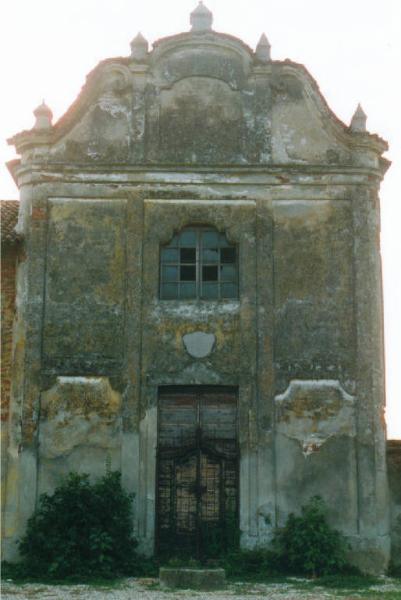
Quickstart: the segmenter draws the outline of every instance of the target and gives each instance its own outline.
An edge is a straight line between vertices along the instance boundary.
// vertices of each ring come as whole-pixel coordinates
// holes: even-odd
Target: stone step
[[[187,588],[201,590],[213,590],[225,588],[226,580],[225,570],[221,568],[187,568],[179,567],[175,568],[163,567],[159,571],[159,578],[161,586],[167,588]]]

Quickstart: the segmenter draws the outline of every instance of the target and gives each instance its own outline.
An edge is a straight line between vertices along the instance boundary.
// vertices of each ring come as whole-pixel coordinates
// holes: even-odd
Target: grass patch
[[[294,584],[294,579],[288,576],[278,574],[276,575],[269,574],[263,573],[250,573],[246,574],[242,573],[240,574],[226,573],[226,577],[228,582],[237,583],[255,584],[259,583],[268,584]]]
[[[237,576],[233,574],[227,577],[227,582],[237,594],[253,595],[261,592],[257,588],[258,584],[275,586],[282,585],[292,592],[302,592],[318,594],[320,589],[339,598],[360,598],[368,600],[401,600],[401,578],[384,579],[376,577],[359,575],[333,575],[314,578],[301,578],[278,575],[259,574],[254,573],[246,577],[242,574]],[[11,579],[13,584],[18,585],[28,584],[73,586],[78,585],[86,585],[95,590],[119,590],[127,587],[127,578],[108,579],[84,577],[80,576],[61,579],[50,579],[42,577],[15,577],[15,573],[6,568],[1,575],[3,580]],[[138,582],[146,589],[150,591],[161,590],[158,579],[138,577]],[[32,590],[33,595],[40,594],[43,590]],[[390,589],[398,586],[400,589]]]
[[[357,598],[365,598],[371,600],[401,600],[401,580],[393,579],[384,579],[372,576],[359,574],[361,575],[340,575],[324,576],[310,581],[310,590],[318,588],[324,588],[328,591],[335,593],[339,597],[344,597],[349,598],[351,594],[357,594]],[[390,589],[394,586],[399,586],[399,590]],[[387,585],[390,588],[386,590]]]
[[[118,577],[112,578],[107,578],[95,576],[73,575],[62,578],[55,578],[44,575],[35,575],[26,573],[24,567],[19,563],[12,563],[2,562],[1,579],[3,583],[9,580],[14,584],[21,585],[33,583],[48,585],[84,585],[100,587],[104,589],[118,589],[122,587],[124,580]]]
[[[365,589],[373,585],[379,585],[383,583],[383,581],[377,577],[360,575],[329,575],[325,576],[322,576],[318,578],[310,580],[312,585],[316,585],[320,587],[324,587],[332,589],[345,589],[350,590]]]
[[[265,573],[255,573],[247,576],[231,574],[227,578],[228,582],[234,584],[236,588],[247,590],[251,593],[253,584],[275,585],[279,584],[290,585],[293,591],[303,591],[316,592],[318,588],[322,588],[340,597],[348,597],[352,594],[358,594],[358,597],[365,598],[372,600],[378,600],[382,598],[386,600],[401,600],[401,579],[390,579],[384,580],[380,578],[372,576],[359,574],[357,575],[329,575],[313,578],[303,578],[291,577],[283,575],[269,575]],[[386,590],[384,586],[394,584],[399,587],[399,590]],[[373,589],[377,586],[383,586],[381,590]]]
[[[368,590],[364,591],[358,591],[358,598],[364,598],[368,600],[401,600],[401,591],[387,591],[383,590],[377,591],[371,590],[371,591]],[[349,597],[349,592],[343,591],[345,592],[339,592],[339,595]]]

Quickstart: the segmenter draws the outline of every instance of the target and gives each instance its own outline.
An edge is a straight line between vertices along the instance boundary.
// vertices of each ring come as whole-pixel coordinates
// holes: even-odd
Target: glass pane
[[[226,237],[225,234],[220,234],[219,237],[219,245],[222,249],[222,247],[226,247],[230,246],[229,242],[228,242]]]
[[[174,262],[178,263],[179,257],[178,249],[174,249],[164,248],[162,251],[162,262]]]
[[[169,243],[168,246],[169,247],[178,247],[178,237],[176,234]]]
[[[202,298],[207,298],[209,299],[218,298],[218,284],[213,284],[207,283],[209,284],[203,284],[202,287]]]
[[[220,273],[221,281],[230,282],[236,281],[236,269],[234,265],[225,264],[220,267]]]
[[[194,264],[196,261],[196,248],[181,248],[180,251],[180,262],[183,263],[193,262]]]
[[[218,279],[218,270],[217,266],[203,266],[202,271],[202,277],[203,281],[217,281]]]
[[[196,284],[194,283],[181,283],[180,286],[180,298],[184,298],[188,299],[195,298],[196,296]]]
[[[164,266],[162,272],[162,281],[165,282],[169,282],[178,281],[178,267],[176,266]]]
[[[192,230],[186,230],[181,233],[179,237],[180,242],[180,246],[186,246],[195,247],[196,245],[196,232]]]
[[[217,263],[218,261],[219,253],[217,248],[212,248],[210,249],[204,249],[202,253],[203,262],[206,263]]]
[[[225,248],[221,248],[220,253],[221,251],[221,262],[226,263],[235,263],[236,261],[236,248],[234,247],[229,247]]]
[[[178,298],[178,284],[162,284],[161,289],[161,297],[164,299],[174,299]]]
[[[237,298],[238,296],[238,287],[236,284],[232,284],[224,283],[225,284],[221,284],[221,297],[224,298]]]
[[[180,269],[180,280],[183,281],[196,281],[196,267],[194,266],[181,266]]]
[[[218,247],[218,240],[219,236],[218,232],[212,231],[204,231],[202,234],[202,243],[204,248]]]

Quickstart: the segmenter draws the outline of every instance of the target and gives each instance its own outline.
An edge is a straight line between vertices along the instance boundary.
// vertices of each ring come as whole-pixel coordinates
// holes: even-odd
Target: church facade
[[[391,551],[389,502],[385,453],[383,339],[378,191],[389,162],[382,155],[388,144],[366,130],[366,118],[359,106],[349,127],[334,116],[306,68],[291,61],[272,61],[268,41],[263,35],[255,51],[237,38],[212,30],[212,14],[201,4],[191,15],[191,31],[154,42],[152,51],[140,34],[131,42],[131,56],[104,60],[91,72],[77,100],[55,126],[45,103],[35,111],[36,125],[11,139],[21,157],[8,164],[21,193],[17,232],[22,246],[17,273],[16,317],[13,332],[13,372],[5,464],[4,539],[5,558],[16,558],[16,543],[41,493],[51,491],[70,470],[102,477],[108,468],[121,471],[124,487],[134,494],[135,532],[144,553],[159,552],[173,538],[190,552],[207,552],[204,530],[217,531],[234,519],[241,531],[242,547],[269,545],[274,528],[318,494],[329,506],[330,522],[349,538],[352,561],[366,571],[379,572],[387,567]]]

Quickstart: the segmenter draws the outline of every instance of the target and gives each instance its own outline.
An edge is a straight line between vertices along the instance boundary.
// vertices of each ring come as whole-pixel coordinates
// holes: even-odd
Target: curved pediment
[[[226,82],[233,89],[240,89],[246,85],[252,63],[252,50],[241,41],[231,36],[212,32],[202,35],[182,34],[161,40],[155,44],[151,57],[150,63],[151,71],[162,85],[170,86],[182,79],[195,76],[216,78]]]
[[[90,74],[80,96],[64,117],[53,127],[46,127],[46,116],[42,117],[41,126],[17,135],[11,140],[28,160],[54,162],[141,165],[147,164],[208,166],[231,165],[361,165],[378,168],[386,143],[358,128],[349,128],[339,121],[328,107],[315,82],[303,66],[289,61],[271,61],[268,41],[264,36],[254,52],[238,38],[212,31],[208,14],[196,18],[207,20],[196,22],[193,31],[158,40],[150,53],[145,38],[138,35],[132,43],[132,57],[112,59],[103,62]]]

